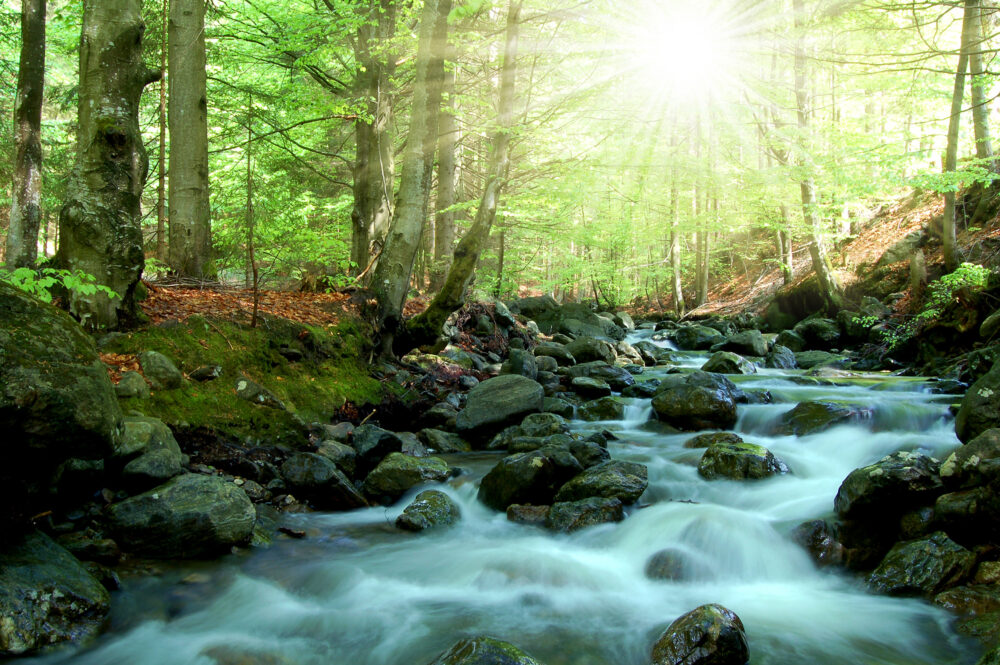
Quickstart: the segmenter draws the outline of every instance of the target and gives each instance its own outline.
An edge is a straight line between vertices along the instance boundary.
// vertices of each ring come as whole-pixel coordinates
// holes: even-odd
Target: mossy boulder
[[[990,371],[973,383],[962,400],[960,408],[956,416],[955,425],[956,433],[961,441],[968,443],[987,430],[995,427],[1000,426],[1000,362],[994,364]]]
[[[428,449],[438,453],[458,453],[471,451],[471,445],[466,440],[454,433],[432,428],[426,428],[421,430],[417,434],[418,438]]]
[[[34,532],[23,536],[5,537],[4,547],[0,552],[0,657],[18,656],[48,646],[64,642],[79,642],[93,636],[99,631],[110,608],[109,593],[77,559],[43,533]]]
[[[724,341],[725,337],[721,332],[711,327],[699,325],[680,326],[674,333],[674,340],[678,348],[685,350],[709,350],[713,345]]]
[[[378,503],[391,504],[412,488],[422,484],[434,482],[439,483],[448,479],[450,472],[448,464],[442,459],[435,457],[415,457],[397,452],[389,455],[365,478],[363,489],[365,495]]]
[[[590,422],[614,420],[620,420],[624,417],[625,411],[625,403],[618,397],[608,396],[586,402],[578,407],[577,412],[577,417],[582,420]]]
[[[844,368],[850,364],[850,360],[845,356],[821,350],[811,350],[807,351],[797,352],[794,355],[797,366],[802,369],[812,369],[821,367]]]
[[[927,538],[897,543],[868,578],[868,587],[874,591],[894,595],[911,595],[930,596],[959,583],[969,576],[977,559],[974,554],[953,541],[943,532],[936,532]]]
[[[426,490],[419,493],[396,520],[395,524],[398,528],[410,531],[421,531],[451,526],[461,518],[461,511],[458,505],[450,496],[438,490]]]
[[[745,629],[741,620],[734,612],[718,604],[702,605],[675,620],[661,635],[653,647],[652,665],[745,665],[749,660],[749,650]]]
[[[722,344],[721,350],[734,352],[741,355],[746,355],[758,357],[762,357],[766,355],[768,351],[768,345],[762,334],[759,330],[749,330],[729,335]]]
[[[241,488],[218,477],[186,474],[176,477],[158,487],[110,506],[106,510],[108,525],[116,540],[125,550],[153,558],[183,558],[207,556],[224,552],[236,545],[245,545],[250,539],[256,516],[253,504]]]
[[[711,577],[708,567],[700,563],[690,554],[686,551],[674,548],[668,548],[657,552],[647,559],[644,569],[644,573],[647,578],[655,580],[685,581],[695,579],[703,579]]]
[[[743,375],[752,375],[757,373],[756,367],[750,362],[738,354],[728,351],[716,351],[702,367],[702,371],[713,373]]]
[[[702,372],[693,374],[679,382],[663,382],[659,388],[660,392],[652,399],[653,410],[659,420],[678,429],[692,431],[707,429],[728,429],[733,427],[737,420],[737,413],[734,386],[720,375],[712,375]],[[712,380],[712,376],[721,378],[721,381]]]
[[[562,486],[553,499],[557,502],[574,501],[592,497],[617,498],[624,504],[634,504],[646,489],[648,482],[648,472],[646,467],[641,464],[616,460],[610,460],[588,468]]]
[[[901,451],[885,457],[873,464],[852,471],[840,486],[834,502],[835,511],[843,518],[853,519],[898,517],[907,509],[931,502],[943,491],[943,484],[939,475],[939,462],[924,454]]]
[[[465,408],[456,417],[456,428],[459,435],[475,437],[486,436],[506,426],[521,421],[525,415],[541,411],[544,391],[541,385],[535,381],[526,377],[517,375],[503,375],[481,382],[469,392]]]
[[[780,344],[775,344],[766,357],[765,366],[769,368],[785,370],[796,369],[798,366],[795,354],[791,349]]]
[[[288,458],[281,466],[281,474],[291,492],[299,498],[305,499],[317,508],[332,510],[349,510],[367,506],[368,502],[356,489],[351,481],[346,477],[332,460],[325,456],[315,453],[296,453]]]
[[[356,428],[352,433],[351,443],[356,452],[356,472],[359,478],[363,478],[381,462],[385,457],[394,452],[398,453],[403,451],[404,442],[397,434],[374,425],[367,424]]]
[[[149,382],[153,390],[170,390],[180,388],[184,381],[184,377],[182,373],[168,357],[158,351],[149,350],[138,353],[138,359],[144,375]]]
[[[577,363],[585,363],[598,361],[602,361],[609,364],[613,364],[617,357],[617,353],[612,345],[603,340],[590,337],[579,337],[566,346],[566,350],[576,359]]]
[[[822,318],[814,318],[799,322],[793,330],[805,340],[806,348],[817,350],[829,350],[838,346],[841,336],[840,326],[834,320]]]
[[[591,399],[609,396],[613,393],[611,387],[605,380],[582,376],[573,378],[570,385],[571,390],[582,397]]]
[[[512,504],[550,505],[558,490],[568,481],[583,471],[583,467],[567,448],[556,446],[546,446],[537,450],[511,455],[503,459],[488,472],[481,482],[478,494],[479,500],[491,508],[502,511]]]
[[[624,517],[623,503],[616,498],[589,497],[581,500],[554,503],[546,515],[545,526],[548,530],[565,533],[570,533],[601,524],[623,521]]]
[[[963,446],[959,447],[945,459],[940,468],[940,475],[947,484],[954,487],[970,487],[993,481],[1000,478],[1000,429],[994,428],[984,431]]]
[[[461,640],[428,665],[541,665],[534,658],[512,644],[489,637],[481,636]]]
[[[5,507],[0,513],[0,529],[7,521],[17,521],[30,510],[60,463],[70,458],[99,459],[110,455],[120,434],[122,412],[105,367],[100,361],[93,341],[68,314],[41,302],[12,286],[0,280],[0,429],[4,434],[4,462],[0,467],[0,501]]]
[[[797,404],[794,408],[782,415],[775,427],[775,434],[793,436],[805,436],[826,430],[839,425],[859,422],[871,415],[870,410],[850,405],[821,401],[808,401]]]
[[[737,434],[730,432],[712,432],[697,435],[685,441],[682,447],[692,449],[700,449],[707,448],[715,444],[738,444],[743,443],[743,439]]]
[[[699,463],[698,471],[701,476],[707,479],[727,478],[736,480],[751,479],[761,479],[788,472],[788,467],[770,451],[762,446],[750,443],[714,442],[704,453]]]
[[[573,355],[569,351],[565,345],[553,342],[541,342],[533,350],[535,357],[550,357],[556,360],[558,366],[570,366],[574,365],[578,362]]]

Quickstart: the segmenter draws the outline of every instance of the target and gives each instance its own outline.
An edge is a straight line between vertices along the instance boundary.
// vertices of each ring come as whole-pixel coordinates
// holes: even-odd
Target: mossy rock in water
[[[377,467],[369,473],[364,482],[363,491],[369,498],[387,505],[400,498],[407,490],[419,485],[432,482],[442,482],[448,479],[450,472],[448,464],[442,459],[434,457],[419,458],[401,453],[394,452],[381,461]]]
[[[750,362],[738,354],[728,351],[716,351],[702,367],[702,371],[713,373],[741,375],[752,375],[757,373],[756,367]]]
[[[728,478],[737,480],[748,479],[761,479],[776,475],[787,473],[788,469],[784,462],[777,458],[765,447],[750,443],[714,442],[703,454],[698,467],[699,474],[706,479]]]
[[[99,459],[109,455],[120,433],[122,414],[105,366],[101,363],[92,340],[68,314],[41,302],[5,282],[0,281],[0,430],[3,434],[4,461],[0,469],[0,529],[7,520],[15,520],[31,509],[60,463],[70,458]]]
[[[602,524],[622,521],[624,517],[623,504],[618,498],[609,498],[591,497],[582,500],[554,503],[546,516],[545,527],[552,531],[570,533],[586,528]]]
[[[0,657],[17,656],[43,647],[68,641],[79,642],[97,634],[109,610],[110,600],[108,592],[77,559],[43,533],[36,532],[11,539],[6,533],[3,551],[0,556]]]
[[[522,650],[512,644],[489,637],[481,636],[460,640],[447,651],[443,653],[429,665],[540,665],[540,663]]]
[[[657,417],[662,421],[681,430],[696,430],[734,427],[737,420],[737,411],[735,402],[730,394],[726,391],[706,386],[685,383],[664,389],[652,399],[652,407]]]
[[[557,491],[569,480],[583,471],[583,467],[567,448],[555,446],[546,446],[538,450],[511,455],[503,459],[486,474],[481,482],[478,494],[479,500],[496,510],[504,511],[512,504],[550,505]]]
[[[648,484],[648,472],[646,467],[641,464],[616,460],[610,460],[588,468],[565,484],[554,497],[556,502],[575,501],[591,497],[616,498],[626,504],[635,503],[645,490]]]
[[[969,576],[975,564],[976,556],[953,541],[942,531],[923,539],[897,543],[868,578],[868,586],[872,591],[895,595],[911,595],[930,596],[959,583]]]
[[[469,392],[465,408],[457,415],[456,428],[460,435],[472,437],[486,436],[501,429],[505,426],[520,422],[527,414],[541,412],[544,393],[542,386],[534,380],[518,375],[503,375],[481,382]]]
[[[1000,362],[997,362],[991,370],[979,379],[970,387],[962,401],[955,422],[956,433],[962,442],[969,442],[990,428],[996,427],[1000,420]]]
[[[795,360],[798,367],[802,369],[810,369],[821,367],[846,368],[849,365],[850,361],[847,357],[821,350],[811,350],[794,353]]]
[[[678,618],[667,628],[654,645],[652,653],[652,665],[743,665],[749,661],[749,650],[745,630],[741,620],[734,612],[718,604],[701,606]]]
[[[367,506],[368,502],[357,490],[349,479],[342,473],[333,460],[317,453],[298,453],[291,456],[282,464],[281,473],[292,492],[311,503],[317,508],[331,510],[348,510]]]
[[[875,463],[852,471],[840,486],[834,501],[834,508],[841,518],[853,520],[882,521],[893,521],[906,511],[932,501],[945,490],[939,474],[940,465],[936,460],[923,454],[900,451],[883,458]]]
[[[620,420],[624,417],[625,411],[625,404],[619,398],[608,396],[584,403],[578,408],[577,415],[579,419],[590,422],[614,420]]]
[[[410,531],[419,531],[450,526],[457,522],[462,515],[459,506],[450,496],[438,490],[426,490],[419,493],[396,520],[395,525],[399,528]]]
[[[698,435],[686,440],[683,445],[684,448],[695,449],[700,449],[707,448],[716,443],[725,443],[736,444],[743,443],[743,439],[739,435],[729,432],[712,432]]]
[[[801,402],[783,415],[775,427],[775,434],[791,436],[805,436],[826,430],[836,426],[859,421],[870,415],[870,410],[831,402],[815,401]]]

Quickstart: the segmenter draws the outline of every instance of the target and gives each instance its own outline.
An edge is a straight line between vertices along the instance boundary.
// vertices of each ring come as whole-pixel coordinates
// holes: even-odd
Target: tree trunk
[[[451,264],[451,259],[455,238],[455,212],[449,210],[457,201],[456,193],[457,171],[456,149],[459,128],[456,117],[455,70],[453,66],[445,70],[444,89],[447,95],[446,105],[440,116],[438,150],[438,185],[437,189],[432,276],[430,288],[436,292],[443,286],[446,274]]]
[[[972,31],[968,29],[969,15],[969,5],[974,0],[967,0],[963,26],[959,60],[954,83],[944,168],[945,174],[955,172],[957,168],[958,145],[960,136],[960,125],[964,93],[966,72],[968,65],[971,45],[967,40]],[[956,194],[953,189],[944,193],[944,210],[942,230],[943,255],[946,269],[949,273],[957,268],[959,260],[956,242]]]
[[[971,94],[977,157],[983,161],[990,172],[997,172],[997,166],[994,161],[989,125],[989,97],[988,93],[989,81],[985,74],[985,68],[983,60],[984,39],[982,27],[982,0],[966,0],[963,27],[963,41],[967,47],[969,72],[971,79]]]
[[[163,0],[162,10],[160,64],[162,75],[159,88],[158,126],[158,170],[157,207],[156,258],[163,263],[168,262],[167,230],[167,168],[166,155],[168,124],[167,117],[167,69],[169,18],[169,0]]]
[[[45,57],[46,0],[22,0],[21,30],[22,38],[15,107],[15,138],[16,150],[13,193],[6,246],[6,264],[8,268],[34,267],[36,261],[38,237],[41,215],[40,203],[42,176],[41,123],[44,83]]]
[[[507,178],[511,132],[513,125],[521,1],[511,0],[508,11],[504,54],[499,95],[498,129],[493,139],[492,157],[484,189],[474,222],[462,238],[455,250],[452,264],[445,279],[445,283],[426,310],[407,325],[407,334],[400,347],[400,351],[405,346],[413,347],[434,341],[440,333],[448,316],[464,305],[467,291],[480,256],[488,240],[496,216],[498,201]]]
[[[97,283],[113,290],[119,296],[113,299],[103,293],[70,295],[70,310],[93,328],[115,328],[134,319],[136,312],[134,290],[139,281],[144,264],[143,245],[140,224],[140,199],[148,168],[148,162],[138,122],[139,101],[145,86],[159,79],[160,73],[146,68],[142,58],[142,41],[145,29],[141,14],[141,0],[91,0],[85,3],[80,47],[77,161],[68,188],[68,198],[60,213],[60,239],[59,262],[63,267],[95,275]]]
[[[811,168],[804,157],[799,159],[803,174],[800,186],[803,214],[810,236],[809,249],[813,267],[819,282],[821,294],[832,310],[841,309],[843,301],[839,286],[836,282],[823,243],[821,232],[821,220],[817,207],[815,182],[811,174]],[[793,0],[794,21],[797,34],[794,59],[795,95],[796,99],[798,127],[803,141],[808,141],[810,134],[809,122],[810,102],[807,87],[807,66],[804,29],[805,25],[804,6],[803,0]]]
[[[392,133],[393,129],[393,101],[391,91],[391,77],[395,68],[395,60],[390,54],[380,53],[377,49],[391,40],[396,30],[395,0],[381,0],[372,4],[367,22],[358,29],[356,55],[360,71],[357,78],[358,96],[365,101],[365,113],[360,114],[355,124],[356,144],[356,155],[354,167],[351,259],[356,275],[374,267],[374,263],[383,248],[393,215],[393,184],[395,173]]]
[[[787,205],[783,204],[779,207],[784,229],[778,231],[778,248],[784,284],[790,284],[794,278],[794,257],[792,247],[792,238],[790,229],[791,221],[790,213]]]
[[[427,106],[429,77],[431,64],[435,27],[440,17],[447,17],[451,9],[451,0],[425,0],[420,22],[420,32],[410,127],[403,159],[397,213],[385,242],[385,246],[372,275],[372,289],[377,305],[375,320],[377,331],[380,337],[379,348],[383,356],[391,355],[394,339],[401,327],[403,305],[408,291],[415,256],[420,243],[426,194],[424,190],[424,141],[429,127],[437,125],[436,120],[426,117],[435,111]]]
[[[210,206],[209,202],[206,61],[204,28],[205,0],[171,0],[168,37],[169,44],[168,117],[170,140],[169,189],[169,264],[178,275],[199,279],[213,275],[211,260]]]

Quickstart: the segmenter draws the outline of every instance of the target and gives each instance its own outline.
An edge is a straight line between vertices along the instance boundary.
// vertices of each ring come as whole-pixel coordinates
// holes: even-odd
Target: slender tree
[[[455,212],[451,209],[457,201],[457,188],[458,174],[456,154],[459,128],[456,116],[456,96],[455,91],[456,77],[455,66],[445,68],[444,90],[445,98],[439,124],[438,155],[438,186],[436,196],[433,265],[431,275],[431,289],[436,292],[443,286],[445,277],[450,266],[455,237]],[[453,48],[448,49],[452,55],[449,59],[453,61]]]
[[[947,138],[945,161],[943,168],[945,174],[954,173],[957,168],[961,118],[967,69],[969,64],[969,54],[973,46],[971,40],[975,33],[970,24],[973,16],[974,0],[966,0],[958,64],[955,76]],[[943,255],[946,269],[950,272],[957,268],[959,262],[956,233],[956,192],[950,188],[944,194],[944,212],[942,226]]]
[[[463,236],[455,250],[452,264],[441,289],[424,312],[411,320],[407,326],[407,336],[400,348],[428,343],[436,339],[449,315],[464,305],[467,292],[481,254],[489,238],[496,215],[501,193],[506,182],[510,161],[511,132],[513,128],[521,1],[512,0],[508,11],[499,96],[498,128],[493,139],[492,156],[484,189],[473,225]]]
[[[435,28],[441,17],[447,17],[451,10],[451,0],[425,0],[420,21],[420,31],[410,126],[401,170],[400,187],[397,199],[396,214],[386,239],[385,246],[373,272],[371,286],[376,302],[375,322],[380,337],[379,348],[382,355],[392,355],[394,338],[401,328],[403,305],[408,292],[414,264],[423,228],[426,197],[424,171],[426,163],[424,152],[424,141],[430,127],[437,127],[437,119],[428,117],[437,112],[427,105],[429,90]]]
[[[60,239],[59,262],[65,267],[94,275],[98,284],[108,287],[118,295],[114,299],[100,292],[89,295],[75,292],[70,296],[70,310],[92,328],[114,328],[131,320],[136,315],[134,293],[144,266],[143,244],[140,226],[140,199],[148,168],[148,162],[138,122],[139,100],[145,87],[159,78],[161,72],[149,70],[142,61],[142,45],[145,28],[142,18],[140,0],[89,0],[85,3],[80,47],[77,158],[69,187],[68,198],[60,213]]]
[[[6,264],[9,268],[33,267],[37,257],[37,247],[41,213],[40,204],[42,171],[41,125],[45,62],[46,0],[22,0],[21,25],[22,39],[14,115],[16,152],[14,172],[13,200],[11,204],[9,230],[6,242]]]
[[[170,137],[169,190],[169,264],[178,275],[200,279],[212,275],[209,189],[205,27],[205,0],[170,0],[168,40],[169,78],[168,120]]]

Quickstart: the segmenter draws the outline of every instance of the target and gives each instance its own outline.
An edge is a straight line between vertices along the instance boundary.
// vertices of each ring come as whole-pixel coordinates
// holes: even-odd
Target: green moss
[[[184,322],[150,327],[119,337],[108,344],[105,351],[132,355],[148,349],[165,354],[186,374],[204,365],[222,366],[222,377],[205,383],[186,382],[182,388],[170,391],[156,391],[149,400],[130,399],[122,402],[123,409],[134,409],[163,420],[174,427],[206,427],[246,440],[264,443],[291,443],[305,435],[301,420],[327,422],[348,402],[360,405],[381,402],[384,386],[368,374],[369,346],[360,322],[347,320],[334,327],[312,326],[267,316],[256,329],[231,322],[193,316]],[[257,406],[235,397],[235,383],[242,374],[274,392],[295,415]],[[281,350],[301,354],[301,359],[291,362],[282,355]]]

